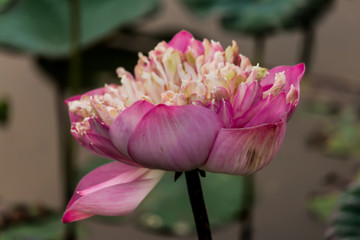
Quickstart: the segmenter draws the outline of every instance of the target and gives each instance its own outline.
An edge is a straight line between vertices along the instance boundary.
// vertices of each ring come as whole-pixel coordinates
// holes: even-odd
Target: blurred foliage
[[[0,14],[4,13],[12,9],[20,0],[0,0]]]
[[[326,153],[337,157],[346,158],[360,155],[360,115],[357,108],[354,106],[348,106],[341,109],[337,112],[333,105],[326,105],[317,103],[315,107],[310,108],[310,111],[317,111],[318,114],[326,116],[320,128],[313,132],[311,134],[308,139],[308,144],[310,147],[314,147]]]
[[[69,10],[68,1],[64,0],[38,0],[34,1],[26,0],[22,0],[10,11],[0,15],[0,43],[6,46],[10,46],[25,51],[46,56],[67,56],[70,50]],[[91,0],[82,0],[81,3],[81,26],[82,32],[81,45],[85,47],[103,38],[111,32],[122,26],[129,24],[140,17],[154,10],[157,5],[157,0],[132,0],[131,2],[127,0],[109,0],[105,1]]]
[[[328,232],[328,238],[340,240],[356,240],[360,239],[360,179],[357,179],[343,194],[340,199],[338,204],[338,208],[335,214],[332,219],[331,223],[331,227]]]
[[[185,181],[185,176],[182,176],[174,183],[174,173],[167,173],[160,182],[140,206],[139,211],[141,213],[138,220],[139,224],[146,229],[161,233],[180,235],[186,235],[195,232],[195,227]],[[209,217],[213,228],[223,226],[239,218],[239,214],[246,208],[245,204],[244,181],[244,177],[213,173],[206,172],[206,176],[202,182],[202,186]]]
[[[50,240],[63,239],[65,227],[61,220],[61,215],[57,215],[54,210],[50,209],[49,207],[42,204],[33,204],[31,205],[22,203],[12,204],[5,204],[1,201],[0,220],[0,240],[28,240],[32,239],[41,240]]]
[[[329,219],[332,214],[339,199],[341,194],[339,191],[335,191],[329,193],[316,195],[312,196],[307,202],[307,207],[310,212],[318,219],[322,221],[325,221]]]
[[[29,223],[23,223],[25,224],[15,226],[4,231],[0,235],[0,240],[28,240],[32,239],[41,240],[59,240],[63,239],[63,237],[65,226],[61,221],[61,216],[52,216],[45,220]]]
[[[246,33],[253,35],[265,35],[281,29],[291,29],[299,27],[304,27],[310,25],[321,16],[334,0],[183,0],[184,3],[192,10],[201,16],[214,12],[220,13],[222,23],[225,28]]]
[[[9,103],[7,99],[0,99],[0,125],[6,124],[8,120],[9,112]]]

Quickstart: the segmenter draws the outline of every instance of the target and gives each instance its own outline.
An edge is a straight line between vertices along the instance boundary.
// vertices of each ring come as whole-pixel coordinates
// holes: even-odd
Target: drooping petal
[[[174,171],[185,171],[194,169],[202,165],[205,161],[210,151],[214,141],[221,127],[223,127],[223,122],[216,113],[204,107],[192,105],[178,106],[168,106],[160,104],[149,111],[142,119],[134,131],[129,141],[128,150],[131,158],[145,167]]]
[[[64,223],[80,220],[95,215],[107,215],[105,216],[125,215],[133,211],[141,202],[158,182],[161,178],[164,172],[157,170],[151,170],[144,168],[138,168],[117,162],[113,162],[102,166],[92,171],[83,178],[78,185],[73,196],[68,205],[64,214],[63,219]]]
[[[284,121],[272,124],[266,124],[249,128],[228,129],[222,128],[217,137],[209,157],[205,165],[201,169],[212,172],[218,172],[232,174],[239,174],[239,175],[252,173],[266,166],[273,158],[278,151],[284,138],[286,127],[285,119]]]
[[[120,151],[125,155],[129,157],[128,150],[127,151],[129,139],[137,125],[142,118],[148,111],[154,107],[154,105],[144,100],[141,100],[136,102],[119,114],[115,121],[111,124],[110,129],[110,138],[112,142],[116,147]]]
[[[285,88],[285,93],[289,93],[291,85],[295,85],[294,86],[299,92],[300,90],[300,81],[304,74],[305,70],[305,65],[302,63],[297,65],[291,66],[278,66],[270,70],[269,73],[261,82],[262,87],[266,90],[271,87],[274,83],[275,81],[275,77],[276,73],[284,72],[285,73],[286,83],[284,90]]]

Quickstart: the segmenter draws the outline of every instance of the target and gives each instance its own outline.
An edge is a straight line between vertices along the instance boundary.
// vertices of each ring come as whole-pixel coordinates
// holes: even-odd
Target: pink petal
[[[223,123],[216,113],[204,107],[192,105],[176,106],[168,106],[161,104],[155,107],[148,112],[139,123],[129,141],[128,151],[132,159],[146,167],[174,171],[187,171],[201,166],[206,160],[215,139],[221,127],[223,127]]]
[[[250,84],[249,85],[245,83],[240,84],[237,93],[235,97],[234,106],[234,117],[236,118],[242,116],[245,112],[249,110],[252,105],[261,100],[261,89],[258,82],[256,81],[255,81]]]
[[[267,124],[255,127],[248,128],[228,129],[221,129],[215,142],[207,162],[201,169],[212,172],[217,172],[242,175],[254,172],[266,166],[273,158],[278,151],[284,138],[286,127],[285,121],[272,124]]]
[[[300,81],[304,74],[305,70],[305,65],[302,63],[297,65],[291,66],[278,66],[270,70],[269,73],[261,82],[262,87],[266,90],[271,87],[275,80],[275,74],[279,72],[285,72],[286,79],[285,92],[286,93],[288,93],[290,89],[291,84],[293,84],[296,89],[300,92]]]
[[[194,38],[192,34],[184,30],[182,30],[174,36],[168,44],[168,46],[178,50],[184,53],[187,49],[190,43],[190,40]]]
[[[144,100],[141,100],[136,102],[119,114],[115,120],[110,127],[110,136],[111,140],[118,150],[122,152],[125,155],[129,157],[128,151],[127,150],[130,137],[137,125],[142,118],[148,111],[154,107],[154,105]]]
[[[113,162],[102,166],[94,170],[88,174],[81,180],[76,189],[74,194],[67,207],[63,217],[63,222],[65,223],[80,220],[95,215],[104,215],[108,216],[125,215],[133,211],[141,202],[158,182],[163,175],[162,171],[133,167],[117,162]]]

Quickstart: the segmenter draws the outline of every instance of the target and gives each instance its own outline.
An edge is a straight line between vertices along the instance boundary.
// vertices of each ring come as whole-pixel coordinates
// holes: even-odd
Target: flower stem
[[[307,72],[309,72],[311,65],[311,60],[314,44],[315,36],[315,32],[314,27],[312,24],[308,23],[309,24],[304,24],[303,29],[303,38],[304,36],[302,50],[301,54],[300,61],[305,63]]]
[[[200,179],[198,169],[190,171],[185,172],[187,187],[190,200],[191,204],[197,232],[198,238],[200,240],[210,240],[212,239],[209,221],[208,219],[207,212],[202,191]]]
[[[240,217],[241,228],[240,235],[240,240],[252,240],[253,238],[253,212],[255,193],[255,187],[254,174],[244,176],[244,195],[245,193],[244,209]]]

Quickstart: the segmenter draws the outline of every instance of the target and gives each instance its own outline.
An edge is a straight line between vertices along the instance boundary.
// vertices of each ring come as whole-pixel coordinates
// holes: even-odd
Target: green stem
[[[61,144],[61,149],[63,168],[63,174],[65,186],[65,204],[67,204],[71,197],[74,189],[76,174],[75,157],[75,149],[73,143],[74,140],[69,132],[70,126],[67,111],[63,101],[67,97],[65,96],[66,88],[60,88],[59,100],[58,102],[59,114],[61,114]],[[70,91],[71,95],[78,94],[81,86],[81,49],[80,45],[81,35],[81,21],[80,0],[69,0],[70,20],[70,60],[69,73],[67,87],[70,87]],[[64,240],[74,240],[77,238],[75,229],[76,225],[74,223],[66,224],[65,230]]]
[[[70,53],[70,60],[69,79],[68,86],[70,86],[71,91],[71,95],[78,94],[81,87],[81,63],[82,65],[81,56],[81,11],[80,0],[69,0],[70,14],[70,48],[71,46]]]
[[[252,240],[253,238],[253,210],[254,206],[255,190],[255,183],[254,174],[244,176],[244,195],[245,193],[244,210],[240,217],[241,228],[240,235],[240,240]]]
[[[200,240],[210,240],[212,239],[209,221],[202,191],[200,179],[198,169],[190,171],[185,172],[187,187],[190,200],[191,204],[197,232],[198,238]]]

